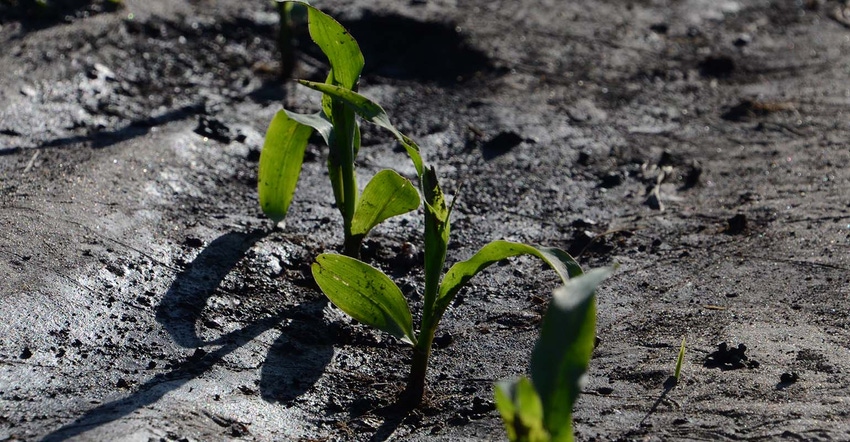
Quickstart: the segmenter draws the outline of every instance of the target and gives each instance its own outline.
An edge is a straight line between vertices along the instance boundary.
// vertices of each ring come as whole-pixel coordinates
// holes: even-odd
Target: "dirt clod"
[[[718,350],[708,355],[705,360],[704,366],[708,368],[718,368],[722,370],[733,370],[745,368],[757,368],[761,365],[756,361],[750,360],[746,354],[747,346],[741,343],[736,347],[730,348],[726,342],[723,342],[718,345]]]

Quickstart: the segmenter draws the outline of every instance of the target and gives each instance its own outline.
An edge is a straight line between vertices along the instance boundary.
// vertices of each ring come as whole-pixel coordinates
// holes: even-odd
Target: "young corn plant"
[[[511,381],[504,381],[497,384],[495,390],[496,406],[503,420],[510,442],[572,442],[574,438],[572,419],[572,410],[581,390],[582,379],[587,369],[594,346],[596,317],[594,292],[599,284],[612,273],[610,268],[592,270],[571,280],[556,290],[544,318],[539,340],[536,344],[531,357],[531,379],[524,377]]]
[[[269,127],[259,161],[258,184],[259,203],[264,213],[277,224],[285,218],[294,195],[308,140],[314,131],[318,132],[329,147],[327,166],[336,204],[342,216],[344,233],[343,254],[358,257],[362,240],[373,227],[388,218],[417,209],[420,203],[419,194],[411,182],[392,170],[381,170],[366,186],[361,195],[358,189],[354,163],[360,146],[360,129],[353,110],[338,98],[324,93],[320,112],[308,115],[282,110],[275,115]],[[288,4],[299,5],[307,9],[308,27],[311,37],[329,59],[330,71],[324,84],[350,91],[356,90],[364,63],[364,59],[357,43],[343,26],[326,14],[301,1],[279,6],[284,10]]]
[[[383,108],[354,91],[329,84],[301,82],[342,102],[364,119],[389,130],[406,149],[416,168],[425,208],[424,239],[424,294],[419,330],[415,332],[411,311],[401,291],[395,283],[381,271],[361,261],[343,255],[325,254],[318,256],[312,267],[313,278],[326,296],[338,307],[354,319],[395,336],[413,347],[413,355],[406,394],[409,403],[418,404],[424,395],[426,374],[434,336],[439,322],[455,296],[468,281],[485,268],[506,258],[524,254],[536,256],[549,265],[564,282],[581,273],[581,268],[571,256],[560,249],[534,246],[508,241],[495,241],[486,245],[470,258],[455,264],[443,275],[450,234],[450,208],[447,204],[433,167],[426,168],[421,158],[419,147],[409,138],[393,127]]]
[[[677,385],[681,378],[681,371],[685,355],[686,349],[686,339],[684,335],[681,344],[680,349],[678,354],[673,376]]]

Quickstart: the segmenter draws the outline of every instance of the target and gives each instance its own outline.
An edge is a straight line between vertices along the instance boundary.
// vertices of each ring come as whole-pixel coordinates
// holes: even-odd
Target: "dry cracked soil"
[[[619,263],[619,270],[598,292],[598,345],[575,413],[577,440],[850,440],[850,336],[847,299],[850,289],[850,8],[834,0],[537,0],[315,0],[349,28],[367,56],[361,92],[382,103],[400,128],[421,142],[426,159],[457,198],[449,263],[466,258],[491,239],[508,239],[566,248],[587,268]],[[269,1],[201,0],[49,1],[45,10],[26,0],[3,0],[0,8],[0,440],[183,441],[254,440],[503,440],[505,436],[492,399],[494,382],[523,374],[556,277],[528,258],[491,267],[463,290],[440,326],[423,406],[402,412],[395,404],[404,383],[411,351],[395,339],[354,323],[325,301],[310,278],[309,265],[317,254],[340,247],[340,222],[326,177],[324,147],[311,143],[286,227],[274,230],[256,204],[256,164],[267,124],[281,106],[300,111],[315,111],[316,95],[278,77],[277,16]],[[414,305],[421,301],[421,212],[394,219],[373,231],[363,252],[369,262],[390,272]],[[358,165],[362,180],[387,166],[411,177],[410,161],[386,133],[365,125]],[[298,28],[295,77],[322,80],[327,62]],[[682,337],[688,343],[681,383],[668,389]]]

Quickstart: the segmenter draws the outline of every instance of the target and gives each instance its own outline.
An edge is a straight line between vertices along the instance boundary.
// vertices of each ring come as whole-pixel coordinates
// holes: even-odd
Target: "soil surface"
[[[575,416],[578,440],[850,440],[850,331],[848,325],[850,286],[850,11],[839,1],[599,0],[595,1],[317,0],[315,4],[341,20],[359,41],[368,62],[360,91],[382,103],[399,127],[416,138],[451,194],[463,183],[455,208],[450,263],[467,258],[491,239],[508,239],[567,248],[587,268],[619,262],[619,271],[598,291],[598,344]],[[309,275],[312,258],[341,244],[340,216],[333,206],[322,145],[311,144],[286,227],[274,230],[256,203],[256,163],[267,124],[280,107],[314,111],[317,95],[277,78],[276,15],[270,2],[127,0],[117,9],[105,1],[54,1],[49,13],[35,11],[23,0],[0,4],[0,440],[504,440],[504,433],[492,401],[494,381],[523,375],[555,277],[536,260],[519,258],[487,270],[462,291],[438,330],[425,405],[407,413],[394,406],[405,381],[411,350],[391,337],[354,323],[326,302]],[[366,241],[366,260],[390,272],[415,305],[422,291],[421,244],[421,212],[379,226]],[[388,166],[412,176],[410,161],[385,132],[365,125],[358,166],[362,181]],[[300,29],[295,77],[323,80],[326,62]],[[688,348],[679,386],[667,388],[683,336]]]

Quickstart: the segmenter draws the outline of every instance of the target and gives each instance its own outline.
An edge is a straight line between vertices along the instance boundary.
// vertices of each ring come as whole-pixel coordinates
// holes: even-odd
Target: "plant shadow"
[[[290,405],[293,401],[308,391],[324,373],[333,356],[333,338],[328,327],[317,327],[316,324],[322,322],[322,312],[328,301],[323,295],[321,299],[305,302],[293,308],[286,316],[291,320],[284,330],[270,347],[262,367],[259,386],[261,397],[268,402]]]
[[[210,370],[226,356],[273,327],[282,319],[283,315],[279,315],[252,324],[227,335],[229,343],[212,352],[204,354],[197,351],[169,372],[158,374],[143,384],[131,395],[122,399],[106,403],[90,410],[72,422],[52,432],[43,438],[44,441],[58,441],[70,439],[92,429],[129,415],[135,411],[156,402],[168,393],[179,388],[191,380]]]
[[[678,383],[678,380],[673,376],[669,376],[665,381],[663,385],[664,389],[659,396],[652,405],[647,413],[640,422],[640,426],[643,426],[648,419],[656,412],[661,403],[665,400],[667,396],[673,389]]]
[[[221,282],[257,241],[266,236],[268,232],[257,230],[248,233],[230,232],[215,239],[177,276],[156,310],[156,319],[178,345],[197,350],[167,372],[159,373],[141,385],[129,396],[97,406],[71,422],[45,436],[44,441],[55,441],[71,439],[93,429],[130,415],[135,411],[159,401],[162,397],[212,369],[231,353],[275,327],[282,332],[270,349],[261,369],[260,393],[266,401],[290,402],[308,390],[324,372],[333,355],[333,334],[322,322],[322,311],[327,302],[324,297],[307,301],[256,321],[211,341],[201,340],[194,327],[201,318],[202,310],[210,296],[217,290]],[[212,345],[221,346],[209,352],[199,347]]]
[[[16,154],[23,150],[61,148],[82,143],[90,143],[94,149],[103,149],[149,134],[154,127],[161,126],[174,121],[181,121],[206,112],[204,104],[192,104],[168,111],[161,115],[132,121],[121,127],[108,131],[102,131],[86,135],[76,135],[51,139],[44,142],[34,147],[23,147],[19,145],[14,147],[0,148],[0,156]]]
[[[203,309],[222,281],[255,243],[266,235],[266,232],[256,230],[248,233],[236,232],[227,233],[215,239],[178,275],[165,294],[156,309],[156,319],[170,335],[174,342],[183,347],[192,348],[208,344],[197,335],[196,325],[201,318]]]

